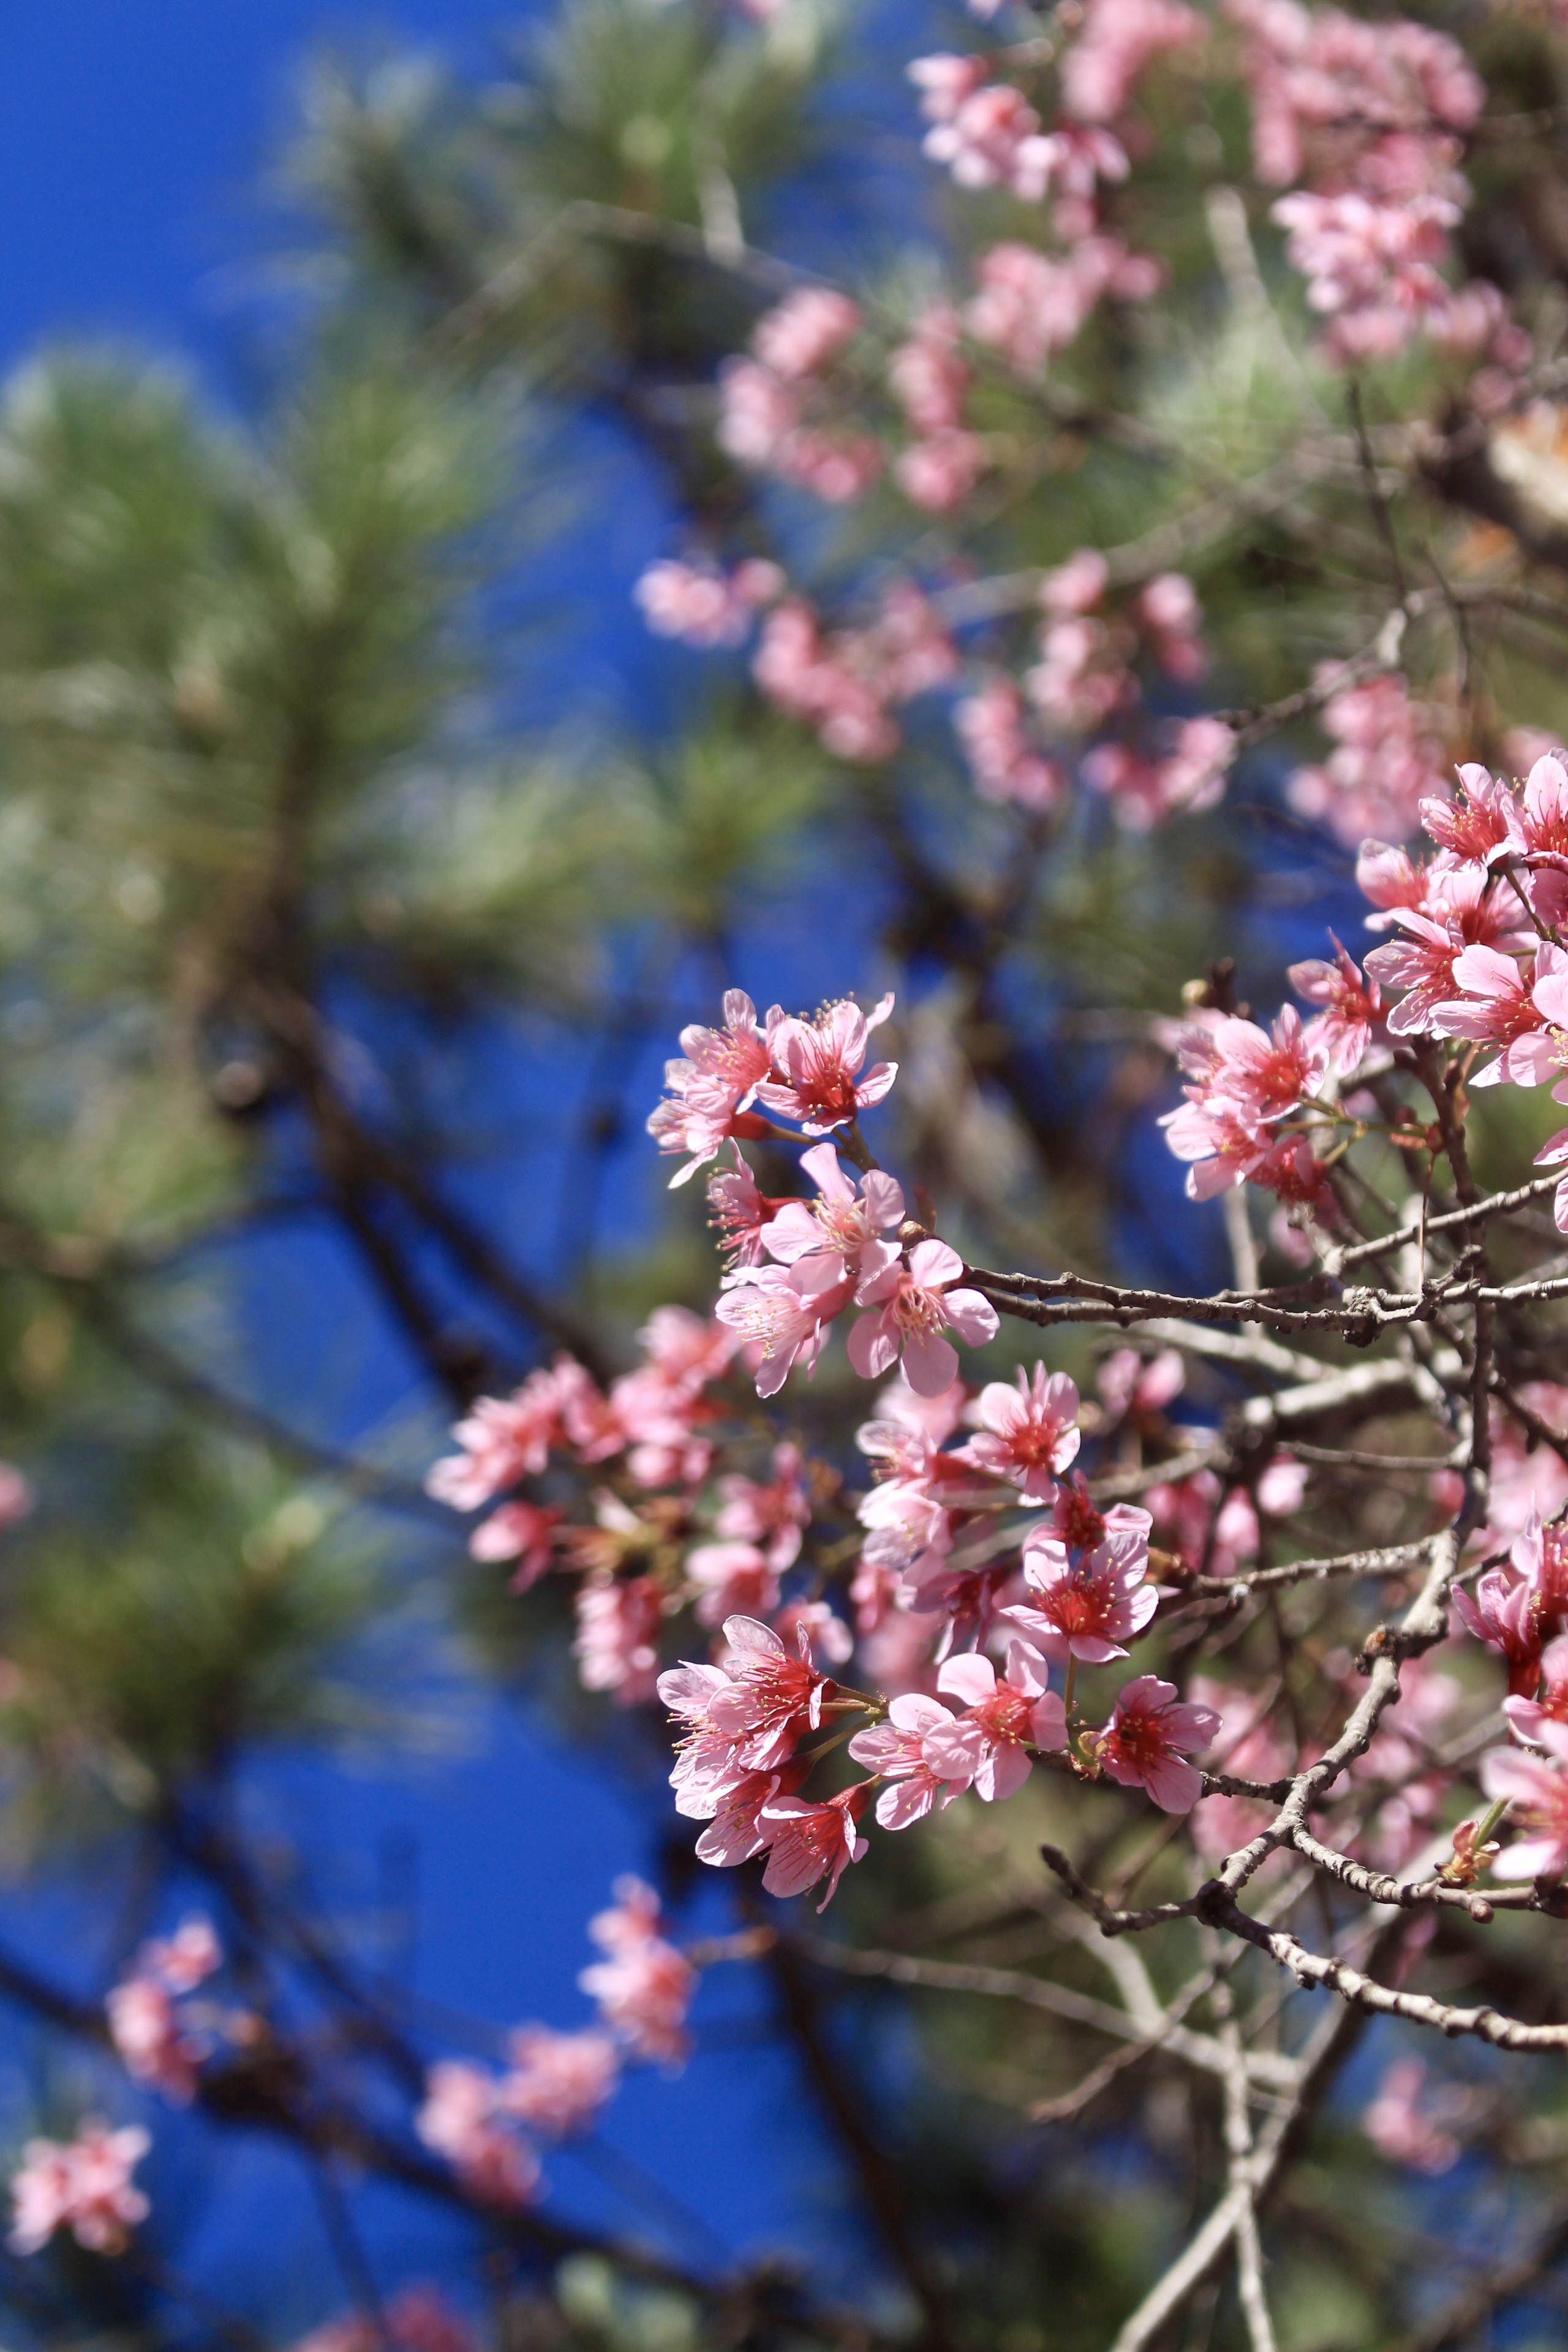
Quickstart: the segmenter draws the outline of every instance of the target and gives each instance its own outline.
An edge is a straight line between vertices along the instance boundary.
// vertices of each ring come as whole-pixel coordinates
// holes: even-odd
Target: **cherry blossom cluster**
[[[1465,1040],[1492,1058],[1469,1055],[1469,1087],[1557,1083],[1556,1099],[1568,1098],[1568,956],[1552,933],[1568,909],[1568,771],[1556,754],[1545,754],[1517,790],[1474,764],[1460,766],[1458,793],[1424,798],[1418,812],[1436,855],[1417,864],[1404,847],[1369,838],[1362,844],[1356,876],[1373,908],[1367,928],[1392,934],[1358,966],[1336,940],[1334,961],[1301,962],[1290,973],[1299,993],[1321,1009],[1306,1021],[1288,1005],[1268,1033],[1252,1022],[1203,1010],[1173,1035],[1188,1099],[1164,1120],[1170,1149],[1189,1164],[1188,1193],[1199,1200],[1246,1181],[1274,1191],[1282,1202],[1331,1223],[1336,1212],[1327,1173],[1351,1139],[1386,1121],[1363,1083],[1389,1069],[1391,1047],[1412,1039]],[[1568,1161],[1568,1129],[1541,1147],[1539,1164]],[[1568,1219],[1568,1184],[1559,1189],[1559,1225]],[[1403,1147],[1413,1139],[1400,1118],[1392,1128]]]
[[[15,2213],[6,2243],[16,2254],[31,2254],[44,2248],[58,2230],[68,2229],[79,2245],[96,2253],[113,2254],[124,2250],[131,2233],[151,2210],[145,2194],[133,2185],[133,2170],[151,2147],[148,2133],[138,2127],[113,2128],[98,2117],[88,2117],[68,2144],[37,2137],[25,2143],[22,2162],[9,2180]]]
[[[1288,257],[1308,279],[1308,302],[1326,319],[1325,350],[1344,364],[1393,356],[1418,331],[1465,352],[1489,352],[1500,368],[1521,366],[1528,356],[1528,338],[1510,322],[1498,289],[1478,278],[1457,291],[1443,273],[1470,192],[1457,168],[1462,140],[1481,113],[1485,89],[1460,47],[1445,34],[1403,18],[1373,25],[1331,7],[1310,10],[1294,0],[1227,0],[1227,13],[1243,30],[1242,62],[1252,102],[1255,169],[1264,184],[1311,183],[1276,202],[1273,217],[1286,229]]]
[[[563,2032],[535,2022],[518,2028],[509,2036],[507,2066],[498,2074],[463,2060],[441,2060],[431,2066],[415,2126],[419,2139],[446,2160],[470,2194],[487,2205],[513,2209],[531,2201],[542,2190],[542,2172],[533,2140],[560,2141],[590,2129],[618,2084],[624,2056],[668,2067],[679,2064],[689,2049],[684,2023],[697,1981],[694,1967],[664,1937],[658,1898],[644,1882],[629,1874],[616,1881],[614,1904],[591,1920],[588,1931],[605,1956],[578,1979],[601,2011],[602,2026]]]
[[[761,559],[750,559],[727,572],[714,563],[700,564],[668,560],[654,563],[640,577],[633,593],[651,631],[704,649],[740,646],[750,635],[758,612],[775,601],[785,584],[780,567]]]
[[[877,438],[838,421],[845,399],[845,354],[862,327],[861,310],[850,298],[829,289],[805,287],[791,293],[763,317],[752,336],[751,356],[728,361],[721,381],[721,411],[717,434],[721,447],[743,465],[773,473],[831,503],[849,502],[863,495],[882,469],[882,451]]]
[[[1423,801],[1441,795],[1449,772],[1440,713],[1412,700],[1405,679],[1397,673],[1388,673],[1360,683],[1346,683],[1326,697],[1320,721],[1336,746],[1327,762],[1296,769],[1287,788],[1289,803],[1300,814],[1324,824],[1345,845],[1355,849],[1368,836],[1403,843],[1417,829]],[[1331,686],[1341,674],[1332,664],[1319,667],[1316,682],[1321,688]]]
[[[1190,686],[1206,668],[1198,600],[1190,580],[1175,572],[1159,574],[1125,597],[1111,598],[1105,558],[1086,548],[1045,576],[1039,595],[1045,613],[1037,661],[1024,676],[1023,689],[1059,751],[1064,738],[1100,736],[1078,764],[1084,783],[1108,798],[1121,825],[1141,831],[1181,810],[1197,812],[1219,801],[1236,751],[1236,737],[1224,722],[1209,717],[1151,724],[1140,709],[1142,696],[1135,665],[1142,656],[1158,675]],[[1021,698],[1009,678],[998,674],[955,708],[954,723],[980,795],[1048,809],[1063,789],[1064,762],[1043,756],[1024,736]]]
[[[209,2008],[192,2009],[188,1998],[222,1966],[223,1953],[212,1927],[205,1918],[191,1917],[169,1938],[152,1941],[142,1947],[130,1973],[107,1995],[106,2007],[111,2041],[130,2077],[183,2105],[194,2097],[201,2063],[212,2046],[216,2015]]]

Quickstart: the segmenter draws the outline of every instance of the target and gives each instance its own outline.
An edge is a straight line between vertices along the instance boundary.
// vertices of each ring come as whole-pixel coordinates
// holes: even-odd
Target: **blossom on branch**
[[[12,2252],[26,2255],[40,2251],[58,2229],[68,2228],[79,2246],[95,2252],[113,2254],[124,2252],[132,2231],[150,2211],[148,2197],[132,2184],[134,2168],[151,2147],[149,2134],[137,2127],[112,2128],[97,2117],[88,2117],[69,2144],[37,2137],[24,2144],[22,2163],[10,2178],[15,2217],[6,2242]]]
[[[1187,1759],[1188,1752],[1204,1750],[1220,1728],[1220,1717],[1207,1706],[1181,1703],[1174,1685],[1151,1675],[1130,1681],[1119,1694],[1110,1722],[1085,1741],[1106,1772],[1123,1785],[1142,1786],[1162,1810],[1174,1813],[1190,1811],[1203,1791],[1198,1769]]]
[[[863,1276],[856,1292],[857,1304],[879,1310],[859,1318],[849,1333],[848,1352],[853,1368],[866,1378],[879,1377],[901,1358],[905,1377],[919,1394],[938,1395],[950,1385],[959,1371],[957,1351],[942,1334],[951,1328],[970,1346],[984,1345],[999,1328],[996,1310],[982,1294],[968,1287],[954,1287],[965,1269],[957,1253],[942,1241],[931,1238],[915,1244],[906,1265],[900,1259]]]

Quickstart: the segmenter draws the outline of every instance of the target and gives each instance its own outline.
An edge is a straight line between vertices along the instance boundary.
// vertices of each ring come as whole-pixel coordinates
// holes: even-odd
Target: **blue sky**
[[[227,269],[256,221],[255,177],[287,116],[292,79],[300,57],[320,39],[360,40],[379,33],[441,49],[461,66],[483,62],[499,11],[485,0],[384,0],[363,12],[312,0],[5,0],[0,10],[0,52],[4,57],[4,132],[0,139],[0,217],[5,221],[6,264],[0,278],[0,355],[11,362],[43,335],[107,331],[213,355],[219,350]]]

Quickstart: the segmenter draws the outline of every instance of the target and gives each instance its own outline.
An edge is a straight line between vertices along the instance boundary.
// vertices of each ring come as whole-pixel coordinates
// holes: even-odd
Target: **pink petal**
[[[724,1637],[731,1649],[743,1655],[782,1657],[787,1654],[783,1642],[773,1630],[756,1619],[738,1614],[725,1619],[723,1627]]]
[[[1048,1692],[1040,1698],[1033,1712],[1032,1725],[1036,1746],[1052,1751],[1067,1745],[1067,1722],[1064,1704],[1059,1695]]]
[[[903,1370],[910,1386],[918,1395],[930,1398],[941,1395],[956,1380],[960,1365],[956,1351],[945,1339],[935,1333],[914,1333],[906,1339],[903,1349]]]
[[[902,1830],[926,1815],[932,1808],[939,1785],[928,1773],[890,1785],[880,1793],[876,1802],[875,1816],[879,1825],[889,1831]]]
[[[837,1203],[853,1201],[855,1188],[844,1172],[836,1150],[831,1143],[821,1143],[802,1154],[800,1166],[825,1197]]]
[[[996,1675],[990,1660],[976,1653],[966,1653],[948,1659],[940,1668],[937,1678],[939,1690],[960,1697],[966,1706],[978,1706],[993,1695],[996,1685]]]
[[[1501,1879],[1519,1880],[1553,1874],[1562,1869],[1568,1857],[1568,1842],[1543,1835],[1511,1845],[1492,1864],[1492,1876]]]
[[[871,1171],[864,1177],[861,1189],[868,1214],[874,1224],[880,1228],[900,1223],[904,1215],[904,1198],[898,1181],[881,1171]]]
[[[1173,1756],[1158,1759],[1146,1767],[1143,1778],[1149,1794],[1161,1809],[1172,1813],[1187,1812],[1195,1804],[1202,1791],[1201,1779],[1196,1768],[1184,1760]]]
[[[879,1304],[896,1294],[899,1287],[900,1251],[896,1242],[879,1241],[863,1245],[858,1256],[858,1280],[855,1301],[861,1305]]]
[[[1004,1801],[1020,1790],[1031,1775],[1032,1760],[1022,1747],[1009,1744],[997,1748],[993,1757],[989,1776],[976,1775],[976,1783],[984,1799],[993,1801]]]
[[[916,1244],[910,1256],[910,1270],[913,1281],[922,1288],[941,1289],[955,1281],[963,1272],[963,1260],[949,1244],[936,1238],[930,1238]]]
[[[888,1370],[898,1357],[898,1347],[895,1333],[887,1316],[878,1313],[861,1316],[851,1328],[847,1339],[847,1352],[852,1368],[864,1378],[877,1378]]]
[[[994,1337],[999,1328],[998,1315],[992,1304],[978,1292],[964,1287],[946,1292],[944,1302],[950,1324],[969,1346],[984,1345]]]

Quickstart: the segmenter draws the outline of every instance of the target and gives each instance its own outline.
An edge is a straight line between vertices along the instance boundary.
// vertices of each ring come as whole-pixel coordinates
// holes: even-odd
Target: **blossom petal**
[[[906,1339],[903,1349],[903,1367],[906,1379],[917,1395],[929,1398],[941,1395],[957,1377],[960,1366],[956,1351],[946,1339],[932,1333],[913,1333]]]

